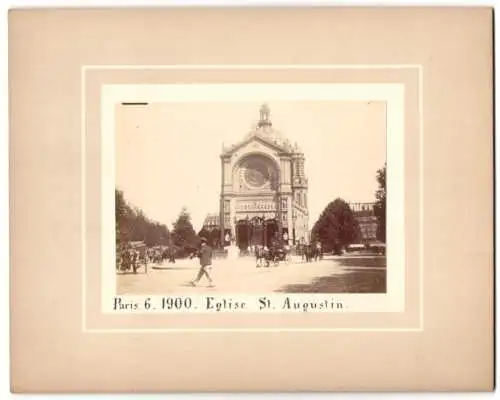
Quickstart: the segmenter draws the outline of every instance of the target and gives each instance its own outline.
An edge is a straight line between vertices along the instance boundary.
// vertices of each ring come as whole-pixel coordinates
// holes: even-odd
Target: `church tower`
[[[308,242],[309,239],[308,234],[308,201],[307,197],[308,185],[308,180],[305,173],[305,158],[304,154],[296,142],[292,156],[292,191],[293,205],[297,212],[297,216],[295,224],[296,226],[296,234],[297,240]]]

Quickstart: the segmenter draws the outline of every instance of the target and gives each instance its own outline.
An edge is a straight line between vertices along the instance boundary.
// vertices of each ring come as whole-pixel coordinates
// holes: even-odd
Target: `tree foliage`
[[[322,243],[323,247],[326,251],[339,251],[341,247],[360,241],[360,233],[359,224],[355,217],[353,212],[347,203],[342,199],[338,198],[328,204],[312,228],[311,238],[314,242],[318,241]]]
[[[376,202],[374,208],[375,215],[378,219],[377,234],[377,239],[383,242],[386,242],[386,169],[387,169],[385,164],[382,168],[377,171],[376,179],[378,183],[378,188],[375,194]]]
[[[203,237],[207,239],[207,243],[212,247],[215,248],[219,248],[220,246],[220,229],[218,228],[211,228],[203,227],[198,233],[199,238]]]
[[[122,191],[115,189],[115,216],[116,238],[117,248],[130,241],[144,241],[147,246],[164,245],[168,245],[170,234],[168,229],[165,225],[149,219],[140,208],[129,205],[125,199]]]
[[[173,225],[172,236],[173,244],[179,248],[182,253],[186,254],[195,251],[198,247],[201,239],[197,236],[192,224],[190,215],[185,206],[181,211],[177,219]]]

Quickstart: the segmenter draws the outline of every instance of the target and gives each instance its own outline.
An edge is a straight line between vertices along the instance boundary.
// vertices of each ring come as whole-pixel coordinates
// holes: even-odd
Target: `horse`
[[[304,248],[304,250],[306,262],[312,262],[315,257],[315,248],[311,245],[306,245]]]
[[[269,262],[269,251],[267,248],[260,246],[256,246],[255,250],[256,262],[256,267],[263,267],[261,266],[269,267],[270,263]]]

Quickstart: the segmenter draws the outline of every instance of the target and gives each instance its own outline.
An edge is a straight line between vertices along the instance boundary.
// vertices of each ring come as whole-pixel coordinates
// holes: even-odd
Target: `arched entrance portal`
[[[264,218],[259,217],[255,217],[251,219],[251,224],[252,234],[251,245],[252,247],[257,246],[262,246],[264,242]]]
[[[265,246],[270,247],[274,245],[277,245],[279,240],[278,233],[278,225],[276,219],[265,220]]]
[[[250,245],[251,239],[251,231],[250,226],[247,220],[241,220],[237,222],[236,229],[236,243],[238,248],[243,251],[247,249]]]
[[[266,220],[262,217],[255,217],[253,218],[248,218],[237,221],[236,228],[236,244],[240,250],[252,249],[255,246],[265,246],[269,247],[280,242],[278,224],[276,218]]]
[[[264,220],[258,216],[253,218],[248,218],[237,221],[236,228],[236,243],[239,249],[244,251],[256,245],[263,245],[265,239],[264,236]]]

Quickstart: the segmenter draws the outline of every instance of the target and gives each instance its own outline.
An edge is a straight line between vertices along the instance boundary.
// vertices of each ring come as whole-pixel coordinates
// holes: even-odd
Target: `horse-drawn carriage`
[[[257,267],[269,267],[272,265],[276,267],[278,266],[280,262],[290,262],[290,249],[285,246],[271,246],[270,248],[258,246],[255,250],[255,252]]]
[[[142,242],[130,242],[119,250],[117,262],[117,270],[121,272],[126,272],[131,271],[135,274],[144,265],[144,272],[147,273],[148,260],[147,253],[147,249],[146,245]]]

